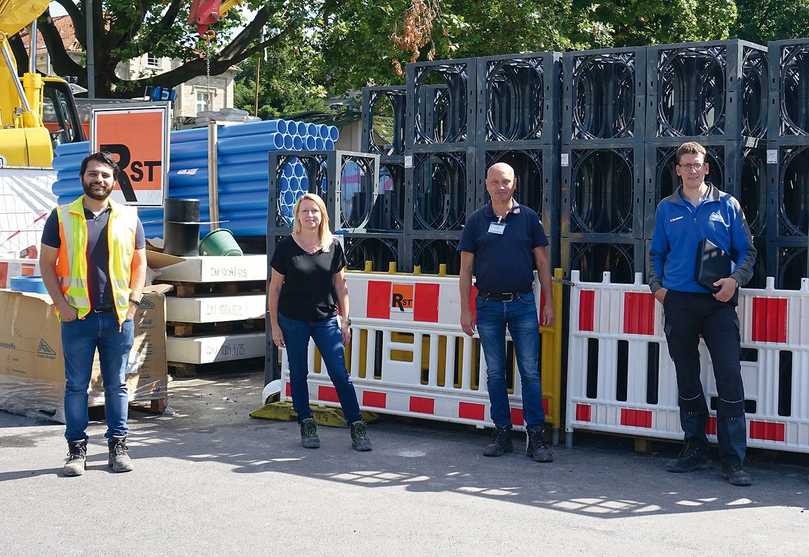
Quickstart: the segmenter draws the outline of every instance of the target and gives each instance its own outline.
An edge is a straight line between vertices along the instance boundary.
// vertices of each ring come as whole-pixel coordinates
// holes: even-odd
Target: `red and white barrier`
[[[460,306],[458,277],[347,273],[351,308],[352,340],[346,364],[356,390],[361,408],[368,411],[492,427],[488,394],[486,388],[485,363],[478,338],[465,335],[459,325]],[[314,343],[309,344],[309,395],[312,403],[339,406],[337,394],[327,374],[325,364],[318,356]],[[524,427],[520,383],[515,369],[509,394],[513,426]],[[282,366],[282,400],[291,399],[288,362],[284,351]],[[543,392],[546,412],[548,408],[548,396]]]
[[[572,443],[572,431],[579,429],[623,433],[633,436],[681,439],[675,368],[669,355],[663,330],[664,317],[662,305],[658,304],[638,273],[634,284],[613,284],[606,272],[602,283],[580,282],[578,272],[573,271],[570,301],[566,428],[568,444]],[[743,354],[741,365],[747,412],[749,446],[799,452],[809,452],[809,280],[804,279],[800,291],[775,290],[771,278],[765,289],[744,289],[740,290],[738,310]],[[718,395],[710,358],[704,342],[700,342],[701,376],[708,402]],[[712,409],[706,431],[712,441],[716,440],[716,412]]]

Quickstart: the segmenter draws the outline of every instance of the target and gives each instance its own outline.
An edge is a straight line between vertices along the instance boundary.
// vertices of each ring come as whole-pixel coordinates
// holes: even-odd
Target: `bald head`
[[[515,175],[514,170],[510,165],[504,162],[499,162],[492,165],[488,168],[487,173],[486,179],[488,180],[494,176],[492,175],[503,175],[509,177],[513,180]]]
[[[512,197],[516,188],[517,182],[514,170],[509,164],[503,162],[499,162],[488,167],[485,184],[487,191],[493,202],[496,206],[501,206],[505,207],[510,206]]]

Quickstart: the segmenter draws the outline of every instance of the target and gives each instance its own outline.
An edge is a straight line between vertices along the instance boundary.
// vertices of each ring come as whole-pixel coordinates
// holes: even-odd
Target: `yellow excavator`
[[[48,8],[49,0],[0,0],[0,48],[2,60],[0,60],[0,166],[41,167],[51,167],[54,144],[85,140],[72,93],[67,82],[59,77],[43,76],[35,71],[36,49],[36,33],[31,33],[31,67],[20,79],[16,62],[10,47],[8,39],[25,27],[32,24]]]

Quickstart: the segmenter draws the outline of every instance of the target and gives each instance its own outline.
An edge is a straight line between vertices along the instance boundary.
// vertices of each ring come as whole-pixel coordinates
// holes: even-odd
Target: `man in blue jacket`
[[[746,429],[743,386],[741,377],[739,320],[736,313],[737,289],[747,283],[752,276],[756,253],[743,211],[735,198],[704,181],[710,167],[705,161],[706,149],[698,143],[689,142],[681,145],[676,152],[676,171],[683,185],[658,205],[655,226],[650,252],[649,284],[654,296],[665,308],[665,331],[669,352],[676,369],[681,425],[685,435],[685,447],[679,458],[666,467],[671,472],[689,472],[707,467],[707,438],[705,432],[708,410],[701,381],[698,347],[700,334],[705,341],[711,356],[718,391],[717,426],[722,475],[733,485],[750,485],[751,479],[743,468],[746,451]],[[719,290],[712,293],[696,281],[696,269],[699,243],[706,238],[730,256],[734,265],[729,277],[718,279],[713,285]]]

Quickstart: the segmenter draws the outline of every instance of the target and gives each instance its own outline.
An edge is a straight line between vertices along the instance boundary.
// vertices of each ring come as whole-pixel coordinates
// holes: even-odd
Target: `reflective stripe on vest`
[[[79,318],[84,318],[90,311],[91,305],[87,277],[87,239],[88,235],[86,219],[84,215],[83,196],[73,202],[58,209],[61,243],[57,258],[57,273],[63,293],[69,305],[75,308]],[[124,321],[129,305],[131,265],[135,249],[135,237],[137,225],[137,213],[135,209],[110,201],[111,208],[108,223],[108,281],[112,287],[113,301],[119,323]]]

